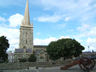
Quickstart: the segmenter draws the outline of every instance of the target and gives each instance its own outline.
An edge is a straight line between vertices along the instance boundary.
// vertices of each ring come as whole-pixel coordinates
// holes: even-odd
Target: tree
[[[48,46],[47,48],[47,52],[48,54],[50,59],[55,60],[59,59],[60,57],[60,50],[58,46],[57,42],[53,41],[55,42],[51,42]]]
[[[6,51],[9,47],[9,45],[8,41],[5,36],[1,36],[0,39],[0,61],[4,62],[8,60],[8,56],[6,52]]]
[[[29,62],[36,62],[36,56],[33,54],[32,53],[28,59]]]
[[[48,45],[47,50],[48,56],[49,54],[50,59],[55,60],[56,60],[62,57],[67,58],[72,57],[74,54],[75,57],[79,56],[82,52],[83,49],[84,51],[84,47],[78,42],[74,39],[66,38],[68,39],[61,39],[57,41],[52,42]]]

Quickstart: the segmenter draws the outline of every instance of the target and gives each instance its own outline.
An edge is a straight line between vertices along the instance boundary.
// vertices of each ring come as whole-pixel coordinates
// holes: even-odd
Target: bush
[[[36,62],[36,56],[33,54],[32,53],[28,59],[29,62]]]
[[[21,58],[23,59],[19,59],[19,62],[27,62],[27,59],[25,58]]]
[[[1,59],[0,58],[0,63],[4,63],[5,62]]]

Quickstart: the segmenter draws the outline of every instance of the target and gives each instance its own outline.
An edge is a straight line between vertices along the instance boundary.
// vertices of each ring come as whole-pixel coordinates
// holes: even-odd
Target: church
[[[14,57],[14,61],[17,62],[19,62],[19,59],[28,58],[29,58],[30,55],[34,53],[37,59],[36,62],[44,62],[48,61],[48,56],[46,52],[46,47],[48,46],[42,45],[33,45],[33,24],[30,24],[30,18],[29,9],[29,5],[28,0],[27,0],[26,5],[24,18],[21,25],[20,26],[20,30],[19,45],[19,49],[15,49]]]

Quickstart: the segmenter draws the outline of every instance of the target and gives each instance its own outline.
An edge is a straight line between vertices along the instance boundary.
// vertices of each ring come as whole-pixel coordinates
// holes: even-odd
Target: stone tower
[[[33,24],[30,24],[30,20],[29,11],[29,7],[28,0],[27,1],[25,11],[25,13],[24,18],[20,27],[20,35],[19,48],[22,49],[26,50],[27,49],[32,49],[33,52]]]

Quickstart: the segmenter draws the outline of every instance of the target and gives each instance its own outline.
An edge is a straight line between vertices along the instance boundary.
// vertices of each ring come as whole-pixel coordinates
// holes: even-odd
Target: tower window
[[[27,45],[27,41],[26,39],[26,43]]]
[[[26,45],[27,43],[27,31],[26,33]]]

